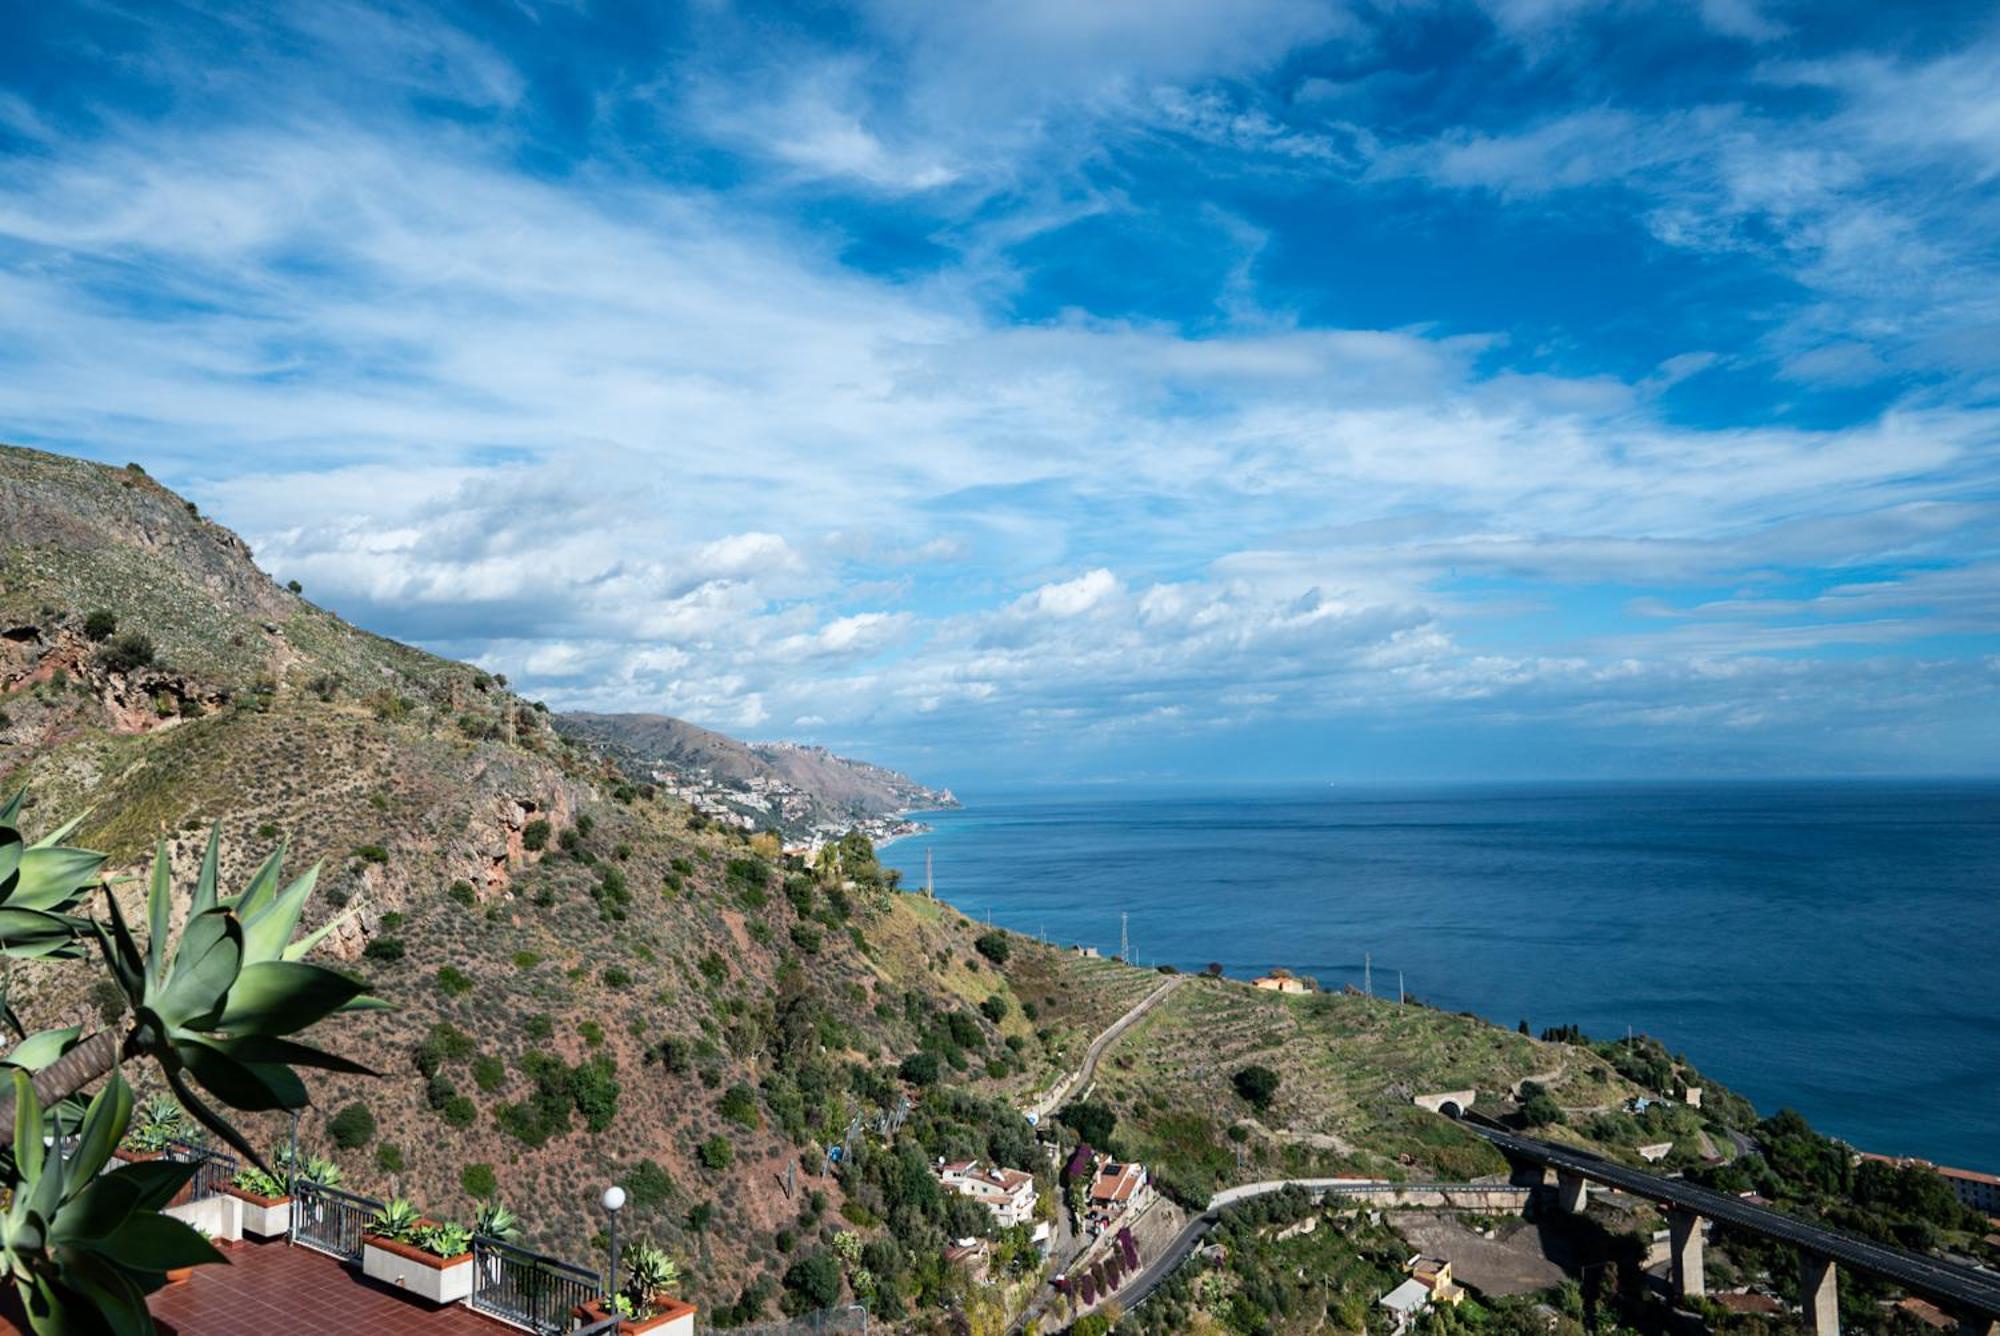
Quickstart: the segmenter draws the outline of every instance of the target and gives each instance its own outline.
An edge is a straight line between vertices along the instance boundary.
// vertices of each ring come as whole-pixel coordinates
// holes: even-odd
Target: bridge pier
[[[1839,1336],[1838,1270],[1832,1259],[1801,1251],[1801,1294],[1802,1316],[1807,1329],[1813,1336]]]
[[[1682,1298],[1697,1298],[1705,1295],[1703,1218],[1691,1211],[1670,1208],[1666,1213],[1670,1240],[1671,1278],[1676,1294]]]
[[[1558,1169],[1557,1176],[1557,1197],[1560,1208],[1565,1212],[1575,1214],[1584,1212],[1588,1206],[1589,1181],[1581,1175]]]

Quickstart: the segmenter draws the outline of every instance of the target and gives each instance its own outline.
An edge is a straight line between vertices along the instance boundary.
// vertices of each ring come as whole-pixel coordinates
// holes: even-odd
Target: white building
[[[1033,1218],[1037,1197],[1034,1176],[1023,1171],[993,1166],[983,1166],[977,1160],[940,1165],[938,1175],[943,1186],[986,1206],[1001,1227],[1007,1228],[1029,1222]]]

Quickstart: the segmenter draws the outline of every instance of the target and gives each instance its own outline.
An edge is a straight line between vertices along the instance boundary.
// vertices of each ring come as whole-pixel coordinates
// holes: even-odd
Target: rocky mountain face
[[[288,842],[290,867],[322,864],[309,924],[340,917],[326,950],[360,971],[399,1011],[336,1019],[323,1041],[377,1069],[379,1078],[315,1077],[301,1137],[342,1162],[349,1185],[376,1198],[404,1192],[437,1215],[465,1219],[488,1174],[526,1223],[528,1243],[585,1262],[601,1222],[592,1205],[607,1180],[637,1183],[631,1225],[684,1259],[693,1295],[711,1309],[760,1289],[769,1303],[786,1264],[770,1240],[839,1209],[841,1190],[813,1150],[858,1108],[848,1073],[865,1071],[877,1097],[894,1085],[894,1063],[946,1014],[998,1059],[966,1080],[995,1088],[1023,1077],[1034,1034],[1014,1006],[1004,1026],[970,1005],[1008,987],[996,973],[967,986],[935,962],[972,959],[973,926],[932,904],[917,913],[859,864],[830,884],[782,864],[774,838],[725,829],[625,772],[493,676],[357,630],[257,569],[247,545],[140,472],[0,446],[0,790],[29,789],[31,835],[89,810],[73,841],[111,853],[117,875],[135,874],[160,840],[188,885],[211,824],[221,827],[224,884],[237,887],[273,848]],[[30,1025],[117,1023],[87,961],[17,968],[10,996]],[[783,752],[753,773],[826,774],[824,801],[862,811],[907,804],[918,790],[868,766]],[[367,1107],[375,1131],[356,1145],[334,1145],[329,1120],[354,1103]],[[744,754],[725,738],[698,749],[704,757]],[[275,1144],[283,1122],[246,1119]]]
[[[949,790],[933,789],[896,771],[837,755],[821,747],[779,742],[746,743],[670,716],[640,713],[602,714],[578,712],[556,715],[555,726],[563,735],[584,740],[615,758],[637,779],[665,779],[707,794],[720,805],[745,815],[756,827],[777,830],[789,837],[840,831],[855,823],[916,810],[934,810],[958,805]]]

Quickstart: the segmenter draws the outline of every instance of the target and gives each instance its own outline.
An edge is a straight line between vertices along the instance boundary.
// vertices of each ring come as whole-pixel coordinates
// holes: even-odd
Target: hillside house
[[[1032,1221],[1036,1202],[1036,1189],[1033,1175],[1023,1171],[995,1166],[984,1166],[978,1160],[939,1165],[938,1176],[943,1187],[979,1202],[989,1210],[1003,1229]]]
[[[1107,1222],[1122,1216],[1129,1211],[1143,1208],[1153,1199],[1154,1191],[1144,1166],[1136,1163],[1111,1161],[1107,1158],[1098,1164],[1089,1188],[1089,1202],[1092,1215]]]
[[[1274,969],[1267,974],[1252,981],[1253,987],[1264,990],[1290,994],[1304,994],[1313,991],[1308,981],[1280,968]]]

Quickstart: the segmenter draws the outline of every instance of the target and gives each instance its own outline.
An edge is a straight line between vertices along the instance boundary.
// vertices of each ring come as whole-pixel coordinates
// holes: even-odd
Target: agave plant
[[[378,1237],[395,1241],[410,1241],[418,1229],[421,1215],[413,1201],[405,1197],[398,1197],[391,1200],[372,1214],[366,1232]]]
[[[85,922],[69,913],[98,883],[105,855],[82,849],[58,845],[83,820],[81,816],[30,845],[17,826],[25,797],[25,788],[0,807],[0,954],[23,958],[74,958],[82,954]]]
[[[457,1258],[470,1251],[472,1244],[472,1231],[458,1224],[443,1223],[415,1228],[412,1232],[409,1240],[428,1254],[443,1258]]]
[[[68,1157],[50,1150],[53,1128],[27,1072],[16,1068],[12,1076],[14,1122],[11,1197],[0,1220],[0,1251],[4,1251],[8,1282],[17,1289],[32,1330],[42,1336],[84,1331],[143,1332],[152,1330],[144,1296],[164,1283],[167,1270],[224,1260],[190,1225],[159,1213],[196,1170],[195,1164],[158,1160],[124,1165],[104,1172],[132,1111],[132,1093],[116,1072],[90,1102],[80,1122],[78,1146]]]
[[[184,1139],[191,1132],[191,1123],[181,1105],[169,1095],[156,1093],[139,1106],[123,1144],[135,1150],[149,1152],[160,1152],[172,1141]]]
[[[281,889],[283,849],[271,855],[240,894],[225,898],[218,893],[219,832],[212,831],[178,941],[171,940],[173,894],[165,842],[155,852],[147,900],[148,936],[142,952],[113,896],[107,895],[110,924],[90,923],[108,966],[132,1009],[133,1025],[124,1045],[127,1055],[155,1058],[179,1102],[194,1118],[262,1168],[265,1163],[251,1145],[194,1090],[196,1085],[229,1108],[258,1111],[302,1108],[309,1096],[293,1066],[371,1075],[362,1065],[286,1037],[336,1012],[386,1007],[356,979],[301,960],[333,927],[333,922],[295,941],[292,937],[317,878],[317,866]]]
[[[641,1312],[651,1306],[656,1295],[673,1289],[680,1281],[680,1269],[674,1259],[662,1249],[642,1241],[635,1244],[625,1258],[627,1271],[626,1282],[622,1292]]]
[[[271,1173],[253,1166],[247,1166],[233,1175],[232,1185],[262,1198],[281,1198],[289,1195],[289,1189],[285,1181]]]
[[[515,1241],[521,1234],[517,1215],[496,1200],[480,1202],[475,1218],[475,1230],[478,1234],[505,1242]]]

